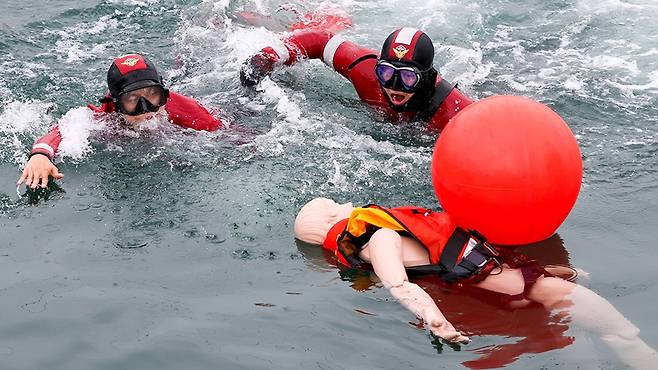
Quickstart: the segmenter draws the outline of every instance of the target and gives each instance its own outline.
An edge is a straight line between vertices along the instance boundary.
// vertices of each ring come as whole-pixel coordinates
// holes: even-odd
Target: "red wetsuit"
[[[382,112],[391,120],[408,120],[414,118],[418,112],[396,112],[391,106],[376,77],[374,70],[377,61],[378,53],[373,50],[359,46],[329,31],[317,29],[307,29],[294,32],[291,36],[283,40],[283,46],[266,47],[260,52],[275,64],[291,65],[301,58],[319,59],[352,82],[355,89],[360,99]],[[442,130],[450,119],[473,101],[455,87],[448,95],[429,120],[429,127],[436,130]],[[441,82],[443,77],[437,76],[437,87]]]
[[[179,126],[196,130],[213,131],[222,127],[222,122],[211,114],[207,109],[194,99],[174,92],[170,92],[169,97],[165,105],[165,110],[167,111],[170,122]],[[48,156],[52,160],[57,152],[59,146],[62,139],[59,128],[56,124],[48,134],[38,139],[33,146],[32,150],[32,154],[43,154]],[[104,102],[99,108],[91,104],[87,106],[99,117],[109,113],[113,113],[117,111],[112,101]]]

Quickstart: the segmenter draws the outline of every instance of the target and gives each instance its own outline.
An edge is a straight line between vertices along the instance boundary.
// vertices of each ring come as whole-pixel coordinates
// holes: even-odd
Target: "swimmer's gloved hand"
[[[261,52],[254,55],[247,61],[243,65],[240,72],[240,79],[243,86],[253,86],[259,83],[264,78],[272,73],[276,61],[277,60]]]

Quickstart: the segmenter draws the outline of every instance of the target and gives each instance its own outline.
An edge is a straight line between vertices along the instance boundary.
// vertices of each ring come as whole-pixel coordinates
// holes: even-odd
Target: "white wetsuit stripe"
[[[33,149],[44,149],[48,151],[50,155],[51,158],[54,157],[54,150],[50,145],[43,143],[38,143],[33,145]]]
[[[345,40],[344,38],[338,35],[335,35],[329,40],[325,46],[323,53],[323,59],[324,63],[333,69],[335,69],[333,64],[334,56],[338,48]]]
[[[397,36],[394,41],[394,43],[399,44],[411,45],[414,36],[418,30],[419,29],[411,28],[402,28],[399,32]]]
[[[279,57],[277,64],[282,64],[286,62],[287,62],[290,57],[289,51],[288,50],[282,41],[278,41],[280,42],[276,42],[272,45],[272,49],[276,52]]]

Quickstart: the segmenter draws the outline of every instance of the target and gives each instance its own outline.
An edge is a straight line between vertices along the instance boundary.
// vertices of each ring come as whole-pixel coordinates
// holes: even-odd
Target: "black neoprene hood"
[[[107,83],[110,94],[115,98],[124,93],[148,86],[160,86],[164,88],[162,79],[155,66],[151,61],[144,57],[135,54],[133,59],[122,57],[115,60],[110,67],[107,74]],[[122,64],[120,68],[118,64]],[[130,64],[134,64],[132,67]]]

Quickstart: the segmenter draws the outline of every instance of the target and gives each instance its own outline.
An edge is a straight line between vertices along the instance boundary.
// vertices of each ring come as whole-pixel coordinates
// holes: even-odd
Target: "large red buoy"
[[[444,210],[450,214],[457,225],[480,232],[491,242],[496,244],[515,245],[536,242],[550,237],[564,220],[574,205],[580,189],[582,178],[582,159],[575,137],[560,116],[544,105],[526,98],[513,96],[495,96],[484,99],[469,106],[452,119],[437,140],[432,160],[432,176],[435,192]]]

